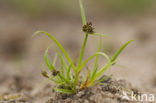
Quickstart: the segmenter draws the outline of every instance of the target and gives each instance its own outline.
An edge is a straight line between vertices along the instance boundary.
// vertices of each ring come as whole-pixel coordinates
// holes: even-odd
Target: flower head
[[[87,22],[87,24],[85,25],[83,25],[83,29],[81,29],[85,32],[92,33],[90,34],[94,33],[94,28],[92,26],[92,22]]]

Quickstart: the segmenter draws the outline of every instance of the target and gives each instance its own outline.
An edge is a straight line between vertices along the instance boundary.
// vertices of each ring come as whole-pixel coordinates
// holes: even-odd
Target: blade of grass
[[[76,86],[78,83],[79,79],[79,75],[78,71],[79,73],[78,69],[81,65],[84,53],[87,41],[88,37],[88,33],[86,31],[85,38],[85,39],[82,46],[79,59],[77,68],[75,73],[75,77],[74,86],[76,90]]]
[[[134,41],[135,40],[131,40],[129,41],[122,46],[115,54],[112,58],[111,60],[112,62],[116,60],[116,59],[123,50],[127,45]]]
[[[68,69],[68,67],[61,53],[58,51],[57,54],[59,55],[61,62],[67,71]],[[72,65],[72,64],[71,63],[71,65]]]
[[[62,82],[58,84],[56,84],[60,86],[60,85],[64,87],[68,84],[66,82]]]
[[[55,91],[66,94],[73,94],[75,92],[73,90],[63,89],[58,88],[54,88]]]
[[[83,0],[79,0],[79,3],[81,12],[82,22],[84,26],[86,23],[86,18],[83,6],[82,1]]]
[[[80,88],[82,87],[85,81],[85,78],[83,77],[82,76]]]
[[[60,59],[61,63],[61,73],[65,78],[65,74],[64,67],[66,68],[67,66],[63,58],[63,57],[59,51],[57,51],[57,53]]]
[[[78,67],[76,68],[79,68],[82,62],[83,57],[86,45],[88,37],[88,33],[86,33],[85,39],[83,45],[81,49],[80,55],[78,63]]]
[[[69,84],[72,84],[69,82],[71,81],[67,79],[62,75],[58,74],[58,75],[62,80],[63,81],[64,81]]]
[[[70,64],[67,70],[67,79],[70,79],[68,80],[72,79],[71,76],[71,74],[70,73],[72,64]]]
[[[96,65],[96,67],[94,69],[92,75],[91,73],[91,78],[89,79],[93,79],[98,69],[98,65]]]
[[[57,84],[62,82],[59,81],[54,79],[54,77],[49,77],[48,80],[50,80],[56,83]]]
[[[57,60],[57,56],[59,55],[56,54],[53,61],[53,66],[55,66]]]
[[[87,74],[86,80],[85,81],[83,85],[82,83],[82,87],[79,89],[81,90],[87,87],[88,82],[90,75],[90,70],[87,68],[88,73]]]
[[[84,52],[86,45],[88,37],[88,33],[86,32],[84,41],[81,49],[80,56],[78,63],[78,68],[79,68],[82,62],[82,57],[83,59]],[[87,21],[86,23],[86,18],[85,13],[82,2],[82,0],[79,0],[80,10],[81,11],[82,23],[84,25],[86,25]],[[76,85],[78,84],[79,78],[79,74],[77,70],[75,72],[75,78],[74,85],[74,89],[76,89]]]
[[[110,62],[104,67],[101,69],[99,70],[101,71],[97,71],[99,72],[95,75],[94,80],[100,76],[106,69],[107,71],[107,67],[108,69],[111,65],[112,67],[112,64],[114,64],[116,59],[126,46],[132,42],[133,41],[135,40],[131,40],[129,41],[122,46],[115,54],[112,58]]]
[[[82,65],[78,68],[78,72],[80,72],[88,62],[98,55],[102,55],[103,56],[109,61],[110,61],[109,57],[104,53],[102,52],[97,52],[97,53],[91,56],[86,60],[84,61]]]
[[[61,73],[65,78],[65,74],[63,73],[65,73],[64,68],[64,66],[62,62],[61,63]]]
[[[57,75],[58,76],[53,76],[56,77],[57,81],[61,83],[61,82],[65,82],[61,80],[63,79],[61,78]]]
[[[101,74],[109,68],[113,63],[109,61],[106,66],[105,66],[97,72],[92,81],[96,80],[100,75],[101,77]]]
[[[78,63],[78,69],[81,64],[84,53],[84,49],[85,49],[88,37],[88,33],[86,32],[84,41],[81,49],[80,56]],[[82,0],[79,0],[80,9],[81,13],[82,21],[83,25],[86,25],[86,19],[85,12],[83,7]]]
[[[45,61],[47,66],[51,72],[56,68],[52,65],[50,60],[48,56],[48,51],[51,46],[49,46],[46,50],[44,56]]]
[[[102,38],[100,37],[99,43],[98,52],[102,51],[101,50],[102,42]],[[95,63],[94,68],[96,67],[99,59],[99,54],[98,56],[97,54]]]
[[[116,61],[115,62],[116,59],[126,46],[132,42],[133,41],[135,40],[131,40],[129,41],[122,46],[115,54],[112,58],[111,60],[106,66],[99,70],[97,74],[95,75],[94,80],[100,76],[103,72],[107,70],[107,68],[111,67]]]
[[[97,71],[98,67],[98,65],[99,55],[97,55],[96,58],[93,72],[91,75],[91,80],[95,75]],[[102,38],[100,37],[99,43],[98,52],[102,51],[101,50],[102,42]]]
[[[42,31],[38,31],[36,32],[35,32],[33,36],[39,34],[37,33],[42,33],[46,35],[52,39],[60,49],[70,63],[71,63],[74,70],[75,72],[76,68],[73,63],[71,59],[68,54],[60,43],[49,33]]]

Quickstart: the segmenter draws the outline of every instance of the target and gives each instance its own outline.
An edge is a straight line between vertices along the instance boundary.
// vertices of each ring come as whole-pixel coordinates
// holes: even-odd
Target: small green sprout
[[[82,30],[83,31],[85,32],[85,38],[80,52],[80,56],[79,56],[77,65],[75,65],[75,60],[72,60],[69,55],[60,43],[60,42],[57,41],[54,36],[53,36],[49,33],[42,31],[38,31],[34,34],[42,33],[46,35],[50,38],[51,38],[54,43],[59,47],[59,51],[57,51],[55,57],[53,61],[53,64],[50,60],[48,55],[48,51],[50,47],[47,48],[44,55],[45,62],[51,73],[51,75],[48,75],[44,68],[42,71],[42,75],[55,83],[56,83],[56,88],[53,89],[56,91],[62,93],[69,94],[73,94],[80,90],[93,86],[98,83],[100,83],[100,79],[99,79],[106,70],[116,63],[116,60],[119,55],[127,45],[131,43],[134,40],[129,41],[122,46],[114,55],[111,59],[107,54],[106,54],[103,52],[101,52],[102,41],[102,37],[107,37],[107,36],[102,34],[96,33],[95,32],[91,22],[87,22],[86,19],[84,9],[81,0],[79,0],[80,7],[82,20],[83,25]],[[92,35],[99,36],[99,44],[98,51],[87,59],[85,60],[83,60],[84,53],[86,46],[87,40],[89,35]],[[80,75],[80,74],[83,69],[85,68],[87,63],[94,58],[95,58],[95,62],[92,73],[88,67],[87,70],[88,72],[86,78],[83,77],[81,80]],[[98,65],[99,56],[102,56],[106,58],[107,62],[102,68],[99,68]],[[55,64],[56,64],[58,57],[61,63],[60,66],[60,69],[56,68]]]

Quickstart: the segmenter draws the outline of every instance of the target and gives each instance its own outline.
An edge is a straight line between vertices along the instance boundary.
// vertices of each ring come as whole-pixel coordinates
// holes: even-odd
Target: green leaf
[[[53,66],[55,66],[57,59],[57,54],[56,54],[54,59],[53,62]]]
[[[97,53],[91,56],[86,60],[85,60],[81,66],[80,67],[79,69],[78,67],[78,72],[80,72],[84,67],[87,63],[95,57],[99,55],[101,55],[105,57],[109,62],[110,60],[108,56],[106,56],[108,55],[102,52],[97,52]]]
[[[59,55],[61,62],[67,71],[68,67],[61,53],[58,51],[57,54]],[[72,64],[71,63],[71,65],[72,65]]]
[[[129,41],[122,46],[115,54],[112,58],[111,60],[112,62],[116,60],[116,59],[126,46],[132,42],[133,41],[135,40],[131,40]]]
[[[100,37],[99,43],[98,52],[102,51],[101,50],[102,44],[102,38]],[[95,63],[95,66],[93,67],[96,67],[98,62],[99,56],[100,55],[97,55]]]
[[[50,47],[50,45],[46,50],[44,56],[45,62],[50,71],[52,72],[55,68],[51,63],[51,62],[48,56],[48,51]]]
[[[58,88],[54,88],[55,91],[66,94],[73,94],[75,92],[73,90],[63,89]]]
[[[70,80],[68,80],[68,79],[63,76],[65,75],[62,75],[58,74],[58,75],[62,80],[63,81],[64,81],[69,84],[71,85]]]
[[[126,46],[132,42],[133,41],[135,40],[131,40],[129,41],[122,46],[115,54],[112,58],[108,63],[108,64],[101,69],[97,72],[94,78],[94,80],[100,76],[101,76],[104,71],[105,71],[115,63],[116,61],[115,62],[116,59]]]
[[[88,33],[86,32],[84,41],[81,49],[80,56],[78,63],[78,66],[76,70],[75,71],[75,77],[74,84],[74,88],[76,88],[76,86],[79,80],[79,76],[78,69],[80,66],[82,62],[83,57],[86,45],[88,37]],[[82,2],[82,0],[79,0],[80,9],[81,13],[82,21],[83,25],[86,25],[87,24],[86,19],[85,13],[84,10]]]
[[[64,59],[62,55],[58,50],[57,53],[58,54],[61,61],[61,72],[63,76],[65,76],[65,72],[64,68],[65,66],[66,71],[68,67],[67,64],[66,64]]]
[[[61,81],[55,80],[53,76],[51,77],[49,77],[48,80],[50,80],[56,83],[57,84],[61,83]]]
[[[85,77],[82,77],[81,83],[80,87],[82,87],[85,81]]]
[[[68,79],[72,79],[70,73],[72,64],[70,64],[67,71],[67,77]]]
[[[68,54],[63,47],[55,38],[55,36],[54,38],[51,34],[44,31],[38,31],[36,32],[35,32],[33,36],[39,34],[37,33],[42,33],[46,35],[52,39],[60,49],[67,59],[72,65],[73,69],[76,70],[76,68],[73,63],[71,59]]]
[[[62,80],[57,74],[56,76],[53,77],[57,77],[56,78],[59,83],[65,82],[63,81]]]
[[[92,74],[91,73],[91,78],[89,79],[93,79],[98,69],[98,65],[96,65],[96,68],[95,66]]]
[[[86,33],[85,37],[81,50],[79,59],[78,63],[78,67],[76,68],[79,68],[82,62],[83,57],[86,45],[88,37],[88,33]]]
[[[81,12],[82,22],[84,26],[86,23],[86,19],[85,12],[83,7],[82,0],[79,0],[79,3]]]
[[[96,80],[96,78],[97,78],[102,75],[104,71],[105,71],[111,66],[113,65],[111,64],[115,63],[110,61],[105,65],[107,66],[102,67],[96,74],[93,79]]]
[[[96,58],[93,72],[91,75],[91,79],[90,77],[91,80],[95,75],[97,71],[98,67],[99,54],[98,56],[97,54]],[[98,52],[102,51],[101,50],[102,42],[102,38],[100,37],[99,43]]]
[[[61,76],[62,74],[65,78],[65,73],[63,63],[61,61]]]

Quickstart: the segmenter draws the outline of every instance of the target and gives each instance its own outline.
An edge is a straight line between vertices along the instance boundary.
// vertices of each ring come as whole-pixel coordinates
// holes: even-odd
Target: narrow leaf
[[[82,0],[79,0],[79,3],[81,12],[82,22],[84,26],[86,23],[86,19],[85,12],[83,7]]]
[[[53,62],[53,66],[55,66],[57,60],[57,56],[59,55],[56,54],[54,59]]]
[[[94,77],[94,80],[103,74],[103,72],[107,70],[108,68],[112,66],[112,63],[113,65],[115,61],[113,62],[110,61],[106,64],[108,65],[106,65],[99,70]]]
[[[67,79],[71,79],[71,77],[70,73],[72,64],[70,64],[67,71]]]
[[[109,61],[110,61],[109,57],[104,53],[103,52],[99,52],[91,56],[86,60],[84,61],[82,65],[78,68],[79,73],[80,72],[88,62],[98,55],[102,55],[103,56]]]
[[[54,88],[55,91],[60,92],[66,94],[73,94],[75,92],[73,90],[63,89],[58,88]]]
[[[82,62],[82,61],[84,54],[85,49],[88,37],[88,32],[87,34],[86,32],[85,37],[81,50],[79,59],[78,63],[78,67],[76,68],[79,68]]]
[[[52,72],[55,68],[51,63],[51,62],[48,56],[48,51],[50,47],[50,45],[46,50],[44,56],[45,62],[50,71]]]
[[[98,65],[96,65],[96,67],[94,69],[90,79],[93,79],[98,69]]]
[[[54,79],[53,75],[52,77],[49,77],[48,80],[50,80],[56,83],[57,84],[62,83],[59,81]]]
[[[129,41],[122,46],[115,54],[112,58],[111,60],[112,62],[116,60],[116,59],[126,46],[132,42],[133,41],[135,40],[131,40]]]
[[[57,52],[60,58],[61,62],[67,71],[68,67],[61,53],[59,51]],[[72,65],[72,64],[71,63],[71,65]]]
[[[68,54],[63,47],[55,38],[56,37],[54,37],[49,33],[42,31],[38,31],[36,32],[35,32],[33,36],[39,34],[37,33],[42,33],[46,35],[52,39],[60,49],[67,59],[72,65],[73,69],[76,70],[76,68],[73,63],[71,59]]]
[[[62,75],[58,74],[58,75],[62,80],[63,81],[64,81],[69,84],[72,84],[69,82],[71,81],[67,79]]]
[[[92,79],[95,75],[97,71],[98,67],[99,54],[98,56],[97,54],[96,58],[93,72],[90,79]],[[98,52],[102,51],[101,50],[102,42],[102,38],[100,37],[99,43]]]
[[[87,68],[88,73],[87,74],[86,80],[85,81],[83,85],[82,83],[82,87],[79,89],[81,90],[85,88],[86,87],[87,87],[88,82],[90,75],[90,70]]]

